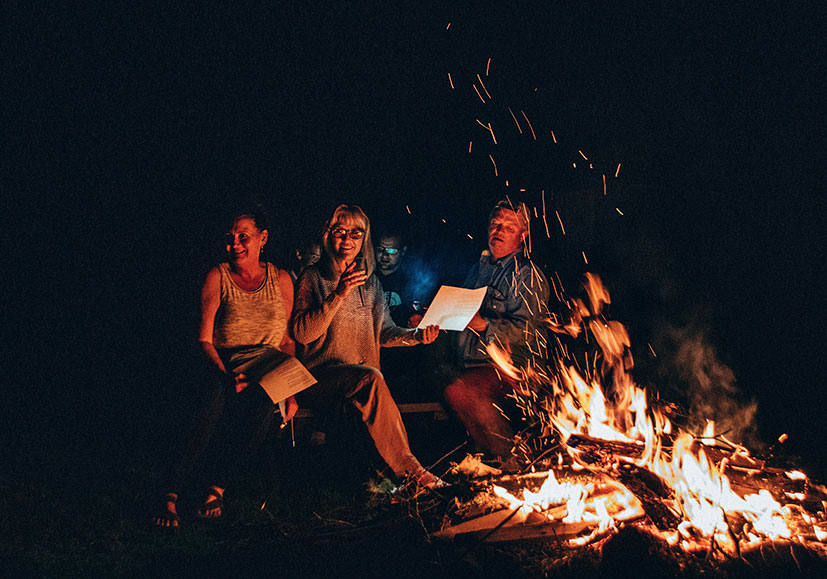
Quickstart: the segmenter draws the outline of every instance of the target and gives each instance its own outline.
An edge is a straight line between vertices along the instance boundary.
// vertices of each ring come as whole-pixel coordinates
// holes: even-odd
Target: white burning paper
[[[475,289],[468,289],[449,286],[442,286],[439,290],[420,323],[418,328],[424,328],[430,325],[438,325],[441,330],[448,330],[463,331],[479,309],[486,294],[487,287]]]

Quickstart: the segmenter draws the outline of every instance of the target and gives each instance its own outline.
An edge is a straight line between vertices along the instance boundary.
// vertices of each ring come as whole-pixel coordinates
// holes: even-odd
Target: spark
[[[490,123],[488,123],[488,128],[490,133],[492,137],[492,139],[495,145],[497,144],[497,141],[492,127]]]
[[[579,154],[583,157],[583,159],[588,161],[588,157],[581,151],[583,150],[578,150]]]
[[[520,297],[523,301],[526,307],[526,309],[528,309],[530,315],[532,316],[534,315],[525,297],[522,293],[519,293]]]
[[[472,149],[472,145],[473,141],[469,141],[468,153],[471,153]]]
[[[653,356],[653,357],[657,357],[657,355],[652,346],[650,343],[647,343],[647,345]]]
[[[522,129],[518,121],[511,108],[509,106],[508,109],[517,127],[520,134],[524,134],[523,133]]]
[[[411,214],[411,211],[408,205],[405,205],[406,210],[408,214]]]
[[[441,221],[445,224],[447,224],[447,222],[445,218],[442,218]]]
[[[510,421],[510,419],[500,407],[496,404],[492,403],[492,407],[493,405],[501,414],[506,420]]]
[[[565,229],[562,220],[560,216],[559,211],[555,210],[556,215],[561,228],[562,234],[566,235]]]
[[[489,157],[494,167],[495,176],[498,176],[498,172],[496,163],[494,160],[493,156],[490,154],[489,153]]]
[[[577,168],[576,162],[573,162],[572,164],[574,168]]]
[[[486,76],[489,76],[489,71],[491,62],[491,58],[489,56],[489,58],[486,65],[486,73],[485,71]]]
[[[543,217],[543,221],[547,235],[547,238],[551,239],[550,238],[550,234],[549,229],[546,218],[545,194],[544,190],[545,189],[541,190],[542,200],[543,214],[542,212]]]
[[[449,71],[448,75],[448,79],[451,87],[453,89],[455,88],[453,83],[451,74]]]
[[[492,137],[494,144],[498,144],[493,130],[490,123],[486,124],[482,123],[479,119],[475,119],[478,124],[489,131]]]
[[[550,131],[550,132],[554,143],[557,144],[557,140],[555,134],[553,130]]]
[[[490,100],[493,100],[490,94],[484,84],[479,74],[476,75],[484,91]]]
[[[618,178],[619,173],[621,165],[621,163],[618,163],[617,168],[615,174],[615,178]]]
[[[530,122],[524,110],[520,110],[527,123],[531,131],[533,139],[534,140],[536,141],[536,135]]]
[[[449,22],[446,27],[446,31],[447,30],[451,27],[451,24],[453,23]]]
[[[473,240],[474,239],[472,235],[467,233],[466,234],[466,235],[468,238]]]
[[[617,208],[615,208],[618,213],[622,216],[624,216],[624,214],[620,209],[616,207]]]
[[[581,251],[581,254],[583,258],[586,265],[588,265],[588,260],[586,255],[584,251]]]
[[[480,93],[475,84],[472,83],[472,85],[476,93],[482,102],[484,103],[486,102],[485,100]]]
[[[535,219],[539,217],[537,207],[535,206],[534,205],[533,210]]]
[[[604,174],[602,175],[603,187],[603,191],[604,197],[607,193],[606,186],[606,175]]]

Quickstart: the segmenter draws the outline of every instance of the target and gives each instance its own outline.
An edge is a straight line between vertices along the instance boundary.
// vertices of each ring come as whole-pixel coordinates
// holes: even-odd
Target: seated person
[[[382,285],[391,316],[395,323],[401,327],[415,327],[419,320],[415,319],[411,321],[412,325],[409,325],[409,320],[416,312],[415,302],[403,263],[408,248],[403,244],[402,236],[397,233],[385,233],[379,237],[378,242],[375,246],[376,266],[376,273]]]
[[[260,260],[261,249],[267,242],[269,233],[263,212],[256,208],[235,213],[224,241],[228,261],[209,270],[201,292],[201,315],[199,341],[206,365],[217,378],[216,388],[170,478],[161,511],[153,520],[158,527],[177,527],[180,521],[177,506],[180,490],[198,466],[210,485],[196,516],[204,518],[221,517],[223,510],[223,494],[228,480],[243,459],[253,451],[266,433],[274,414],[275,405],[262,388],[256,386],[257,380],[294,354],[295,345],[287,331],[293,303],[293,285],[288,273]],[[298,407],[291,397],[285,419],[292,418]]]
[[[391,319],[381,286],[373,272],[375,264],[371,248],[370,223],[363,211],[356,205],[339,205],[325,226],[322,240],[323,254],[319,264],[309,267],[299,279],[292,325],[294,336],[299,345],[300,359],[319,382],[300,394],[299,398],[303,405],[318,408],[328,408],[347,400],[358,410],[380,455],[398,477],[410,475],[427,488],[437,488],[445,484],[424,468],[411,452],[401,415],[389,391],[380,367],[380,346],[408,346],[431,343],[438,334],[438,326],[430,326],[422,330],[399,328]]]
[[[375,246],[376,273],[382,285],[386,301],[392,318],[399,327],[417,328],[424,312],[419,307],[421,296],[417,296],[413,287],[427,285],[433,277],[425,271],[425,280],[412,278],[406,267],[407,248],[400,233],[393,231],[387,231],[380,236]],[[435,400],[438,395],[434,386],[430,380],[424,379],[422,369],[435,363],[432,359],[435,352],[428,351],[436,346],[426,348],[412,350],[395,348],[383,348],[381,352],[381,367],[394,396],[397,400],[422,402]]]
[[[526,256],[524,244],[529,225],[527,208],[522,204],[513,207],[509,202],[501,201],[490,212],[488,227],[488,250],[483,252],[479,261],[469,272],[463,287],[471,289],[487,287],[487,292],[480,308],[464,331],[459,334],[455,347],[456,364],[460,374],[445,390],[446,402],[464,425],[480,450],[505,462],[511,458],[514,444],[514,430],[499,409],[504,407],[516,384],[502,372],[497,370],[486,351],[486,344],[493,343],[508,349],[515,365],[524,367],[531,356],[525,337],[541,330],[539,308],[546,308],[549,292],[548,283],[544,275]]]
[[[303,245],[303,247],[295,250],[295,260],[289,272],[295,284],[303,271],[308,267],[317,263],[321,256],[321,247],[319,243],[314,240]]]

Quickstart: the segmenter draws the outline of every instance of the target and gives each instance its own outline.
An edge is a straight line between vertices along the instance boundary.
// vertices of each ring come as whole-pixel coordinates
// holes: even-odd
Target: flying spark
[[[476,75],[484,91],[490,100],[493,100],[479,74]]]
[[[536,135],[530,122],[525,112],[526,111],[521,110],[521,112],[527,123],[531,131],[533,139],[534,140],[536,141]]]
[[[477,95],[484,104],[486,102],[484,98],[482,96],[477,88],[476,84],[472,84],[473,87]]]
[[[550,234],[549,229],[546,218],[545,194],[544,190],[545,189],[541,190],[542,199],[542,203],[543,213],[542,211],[543,221],[547,236],[550,240]]]
[[[555,213],[556,215],[561,228],[561,230],[563,235],[566,235],[565,229],[564,228],[563,223],[560,216],[559,211],[555,210]]]
[[[517,127],[520,134],[524,134],[523,133],[522,129],[518,121],[511,108],[509,106],[508,108],[509,112],[511,115]]]

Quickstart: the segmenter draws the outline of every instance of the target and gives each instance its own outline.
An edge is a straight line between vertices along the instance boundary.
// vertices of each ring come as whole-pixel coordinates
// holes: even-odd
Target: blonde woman
[[[300,357],[319,382],[298,396],[302,406],[329,406],[346,398],[357,408],[380,454],[397,476],[412,476],[422,485],[430,489],[442,487],[445,483],[425,469],[411,453],[404,424],[380,369],[380,348],[432,343],[439,333],[438,325],[419,330],[397,327],[391,319],[379,279],[373,274],[375,262],[370,235],[370,221],[357,205],[339,205],[325,226],[322,241],[323,250],[321,262],[304,271],[298,282],[292,326]]]

